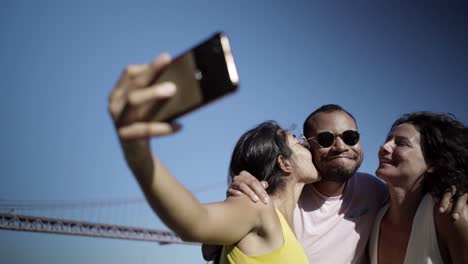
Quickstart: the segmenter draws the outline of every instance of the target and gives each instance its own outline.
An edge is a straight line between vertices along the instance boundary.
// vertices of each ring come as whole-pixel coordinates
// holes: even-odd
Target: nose
[[[346,150],[347,149],[347,145],[345,144],[341,138],[342,137],[337,136],[335,139],[334,146],[335,149],[342,152]]]
[[[391,141],[388,141],[381,145],[381,146],[379,150],[380,153],[383,154],[391,153],[392,151],[392,147],[391,147],[392,145]]]

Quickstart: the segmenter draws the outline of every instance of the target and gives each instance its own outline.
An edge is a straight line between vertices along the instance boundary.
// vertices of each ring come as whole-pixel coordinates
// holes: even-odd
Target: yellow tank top
[[[273,252],[263,255],[257,256],[249,256],[245,254],[236,247],[231,245],[229,246],[223,246],[220,262],[222,264],[266,264],[264,263],[273,264],[283,264],[287,263],[298,264],[307,264],[309,263],[301,245],[300,245],[291,229],[281,213],[276,208],[276,211],[280,221],[283,234],[284,242],[282,247],[273,251]]]

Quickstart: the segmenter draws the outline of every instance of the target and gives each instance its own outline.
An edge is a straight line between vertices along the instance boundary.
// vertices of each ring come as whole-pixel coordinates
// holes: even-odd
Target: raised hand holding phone
[[[224,33],[217,33],[171,61],[167,54],[147,65],[129,65],[122,75],[121,80],[117,83],[114,94],[128,96],[127,102],[118,106],[120,114],[116,123],[118,127],[126,126],[133,120],[146,121],[169,122],[179,117],[211,102],[225,95],[236,91],[239,81],[237,72],[228,38]],[[177,86],[177,92],[173,94],[160,96],[161,92],[172,92],[171,84]],[[152,98],[151,96],[159,96],[159,98]]]
[[[156,136],[169,134],[177,130],[178,126],[169,123],[159,122],[149,122],[145,120],[146,113],[142,112],[141,107],[148,103],[157,104],[164,100],[173,97],[176,93],[176,87],[174,83],[168,82],[162,82],[151,85],[152,80],[158,77],[166,66],[170,64],[172,58],[167,54],[162,54],[152,62],[147,64],[130,65],[125,68],[109,97],[109,110],[116,126],[120,140],[143,139],[147,139],[152,136]]]
[[[130,65],[125,68],[109,97],[109,109],[116,127],[128,164],[134,170],[141,166],[141,160],[146,160],[150,163],[151,152],[148,141],[151,137],[170,134],[181,128],[173,120],[223,96],[236,90],[239,80],[230,45],[226,34],[219,32],[194,47],[183,53],[173,60],[168,54],[163,54],[149,64]]]

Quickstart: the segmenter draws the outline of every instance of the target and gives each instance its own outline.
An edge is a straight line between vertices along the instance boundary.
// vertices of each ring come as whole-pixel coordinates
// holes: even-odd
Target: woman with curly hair
[[[468,131],[467,127],[450,115],[427,112],[415,112],[403,116],[393,124],[385,143],[381,147],[379,153],[379,166],[375,174],[387,183],[390,196],[388,204],[381,209],[376,218],[371,237],[369,247],[371,263],[468,263],[468,209],[465,205],[467,201],[468,181]],[[458,214],[455,221],[449,215],[436,213],[440,209],[436,206],[432,194],[439,198],[449,189],[454,189],[453,193],[458,198],[456,204]]]

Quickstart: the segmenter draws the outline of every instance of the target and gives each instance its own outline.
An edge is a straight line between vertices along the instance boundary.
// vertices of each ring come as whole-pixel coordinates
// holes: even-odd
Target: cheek
[[[405,165],[401,170],[402,174],[406,175],[413,178],[414,177],[419,177],[424,174],[427,170],[427,167],[422,165],[422,164],[414,164],[409,163],[411,164],[405,164]]]
[[[317,171],[322,171],[326,169],[324,166],[325,165],[323,161],[322,163],[321,155],[322,156],[325,154],[322,152],[316,152],[312,153],[312,164]]]
[[[312,157],[314,161],[320,160],[322,156],[326,155],[327,153],[327,151],[325,149],[321,148],[319,149],[313,149],[311,152],[313,157]]]
[[[304,150],[302,157],[305,160],[303,161],[312,162],[313,160],[313,156],[311,152],[305,149]]]
[[[363,154],[361,145],[359,144],[357,145],[352,148],[353,150],[359,157],[361,159],[363,158]]]
[[[320,157],[324,154],[319,151],[313,151],[312,153],[312,157],[311,157],[314,164],[317,165],[317,164],[320,160],[321,159]]]
[[[308,152],[304,154],[304,162],[306,162],[306,167],[307,165],[308,171],[309,169],[312,176],[313,174],[316,178],[318,173],[316,168],[314,164],[315,164],[314,157],[312,153]]]
[[[423,174],[427,171],[428,167],[423,157],[418,153],[416,153],[408,151],[409,152],[400,153],[396,153],[398,158],[401,159],[402,163],[404,169],[409,172],[413,175],[417,175],[418,176]]]
[[[428,168],[427,164],[425,163],[424,159],[420,159],[415,162],[415,168],[418,172],[419,173],[421,174],[426,172]]]

